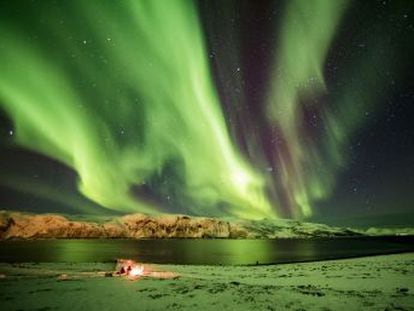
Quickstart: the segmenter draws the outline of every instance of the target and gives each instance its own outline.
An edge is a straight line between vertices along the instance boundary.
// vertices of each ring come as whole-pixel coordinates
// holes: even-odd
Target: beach
[[[186,265],[145,265],[146,275],[134,280],[119,276],[109,276],[115,270],[115,263],[0,263],[0,310],[7,310],[252,310],[414,310],[414,253],[400,254],[302,263],[255,266],[208,266]]]

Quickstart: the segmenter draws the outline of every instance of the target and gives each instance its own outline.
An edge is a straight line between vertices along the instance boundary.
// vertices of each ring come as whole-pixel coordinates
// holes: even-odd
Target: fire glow
[[[144,275],[145,271],[144,266],[136,263],[134,260],[126,259],[118,259],[117,261],[116,270],[116,274],[120,276],[125,276],[131,279],[136,279]]]
[[[133,267],[132,267],[128,274],[129,276],[136,277],[142,276],[144,273],[144,266],[140,265],[138,265]]]
[[[164,271],[154,271],[151,267],[147,265],[139,264],[135,261],[130,259],[118,259],[116,264],[115,273],[111,273],[110,276],[123,276],[131,280],[136,280],[144,276],[147,277],[161,279],[174,279],[179,277],[177,273]]]

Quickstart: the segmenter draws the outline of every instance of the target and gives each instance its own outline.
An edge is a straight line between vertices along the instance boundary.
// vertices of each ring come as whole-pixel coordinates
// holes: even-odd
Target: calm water
[[[6,241],[0,242],[0,262],[104,262],[113,261],[119,258],[129,258],[148,263],[193,264],[218,264],[229,265],[262,264],[292,262],[338,258],[409,251],[414,251],[414,237],[395,237],[393,238],[355,238],[299,240],[160,240],[50,240],[28,241]]]

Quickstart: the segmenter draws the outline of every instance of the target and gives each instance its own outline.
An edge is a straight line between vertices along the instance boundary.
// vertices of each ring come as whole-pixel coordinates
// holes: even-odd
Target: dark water
[[[234,265],[282,263],[351,257],[380,254],[414,251],[414,237],[395,237],[383,238],[348,238],[326,239],[265,240],[117,240],[49,240],[27,241],[6,241],[0,242],[0,262],[104,262],[113,261],[119,258],[128,258],[147,263],[182,264],[211,264]]]

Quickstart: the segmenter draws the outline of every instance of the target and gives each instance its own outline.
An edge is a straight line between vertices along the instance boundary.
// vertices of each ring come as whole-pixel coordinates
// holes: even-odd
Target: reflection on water
[[[261,264],[316,260],[386,253],[406,251],[414,251],[414,239],[410,237],[395,237],[393,238],[353,238],[331,239],[257,240],[123,240],[53,240],[31,241],[6,241],[0,242],[0,261],[15,262],[25,262],[29,261],[44,262],[100,262],[113,261],[119,258],[129,258],[148,263],[195,264],[219,264],[228,265]]]

